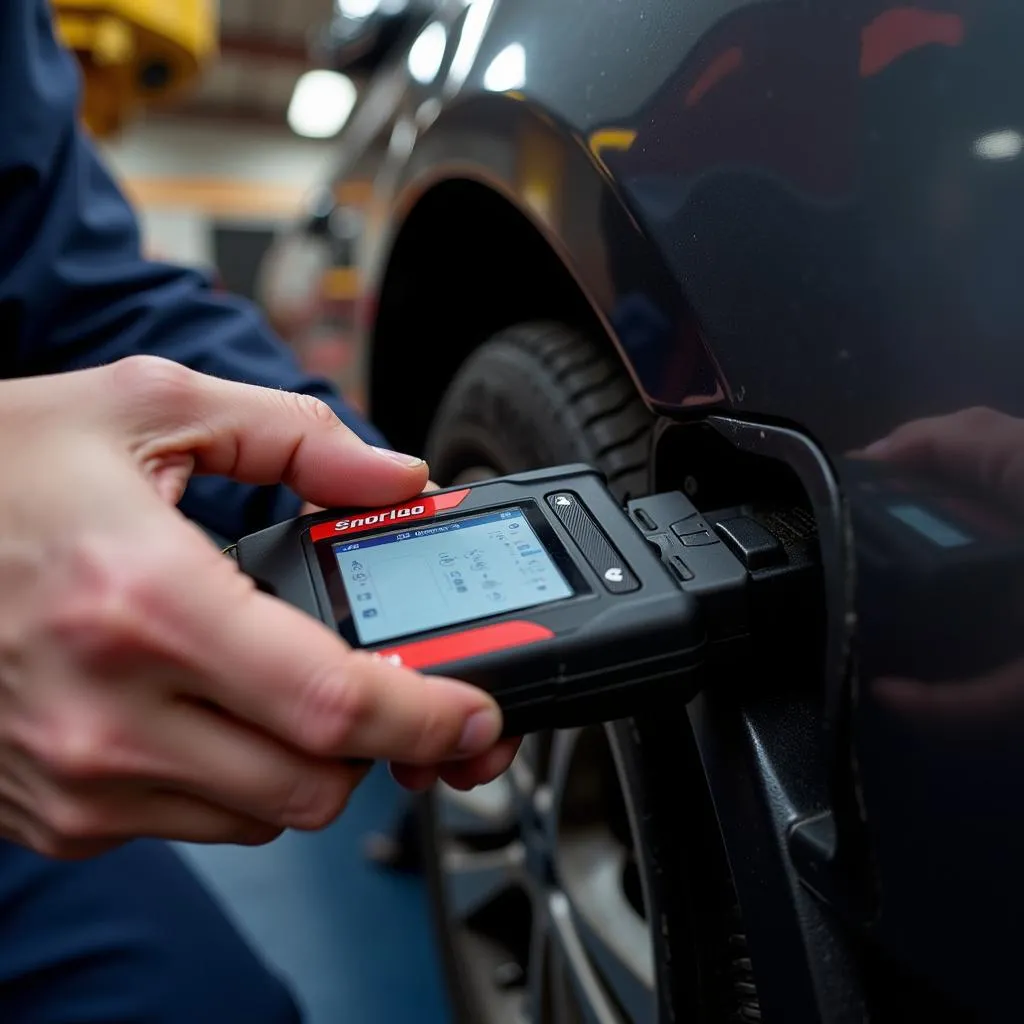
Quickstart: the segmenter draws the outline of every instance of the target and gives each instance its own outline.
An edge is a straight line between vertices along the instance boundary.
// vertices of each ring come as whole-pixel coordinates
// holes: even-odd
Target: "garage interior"
[[[269,408],[324,412],[281,391],[318,397],[371,446],[346,447],[342,472],[326,472],[305,431],[284,456],[283,482],[249,466],[242,426],[231,458],[176,435],[170,465],[131,464],[149,478],[211,469],[207,455],[251,476],[190,506],[209,478],[168,493],[218,543],[207,561],[271,616],[289,615],[286,667],[318,650],[312,629],[337,661],[364,666],[383,727],[311,656],[269,715],[266,676],[289,677],[248,633],[230,699],[206,693],[213,674],[166,650],[161,711],[194,710],[284,761],[282,771],[198,773],[193,747],[175,763],[188,779],[106,764],[118,751],[85,729],[85,751],[28,753],[29,768],[73,811],[122,781],[149,815],[152,788],[212,810],[214,837],[277,838],[263,846],[177,845],[260,956],[289,982],[308,1024],[915,1024],[1020,1019],[1024,746],[1024,471],[1022,312],[1024,5],[943,0],[930,6],[800,0],[0,0],[0,26],[11,10],[48,10],[85,83],[78,121],[138,214],[138,236],[83,136],[67,131],[101,188],[66,175],[95,206],[112,242],[69,200],[73,242],[38,259],[57,286],[30,289],[33,251],[0,274],[0,324],[59,369],[64,320],[86,366],[105,343],[155,351],[222,377],[264,384]],[[23,842],[0,806],[0,848],[52,865],[54,848],[80,851],[115,826],[16,804],[44,837]],[[0,127],[35,155],[42,121],[0,107]],[[0,201],[51,180],[5,163],[0,145]],[[539,719],[500,738],[492,697],[502,684],[505,722],[528,706]],[[182,397],[159,375],[122,390],[168,404]],[[45,108],[47,90],[29,55],[20,84]],[[24,756],[0,716],[0,805],[7,751]],[[243,391],[164,364],[161,371],[239,396]],[[8,634],[0,630],[0,704],[7,696]],[[277,1012],[258,984],[226,986]],[[463,715],[447,734],[436,722],[456,698]],[[404,762],[445,732],[445,754]],[[313,449],[316,485],[294,483]],[[207,836],[191,816],[174,840]],[[69,74],[62,123],[74,125]]]
[[[289,233],[315,213],[337,157],[336,140],[300,136],[289,125],[288,114],[301,76],[323,65],[321,37],[337,12],[331,0],[221,0],[214,35],[215,53],[206,54],[194,80],[172,98],[143,108],[114,95],[109,130],[99,132],[99,145],[140,215],[146,252],[154,258],[212,271],[221,287],[264,305],[286,337],[294,339],[314,310],[329,322],[299,350],[307,366],[345,386],[351,357],[342,328],[352,296],[351,273],[298,259],[296,271],[276,276],[265,269],[275,244],[287,248]],[[393,826],[402,807],[398,788],[381,765],[358,791],[346,815],[320,834],[288,833],[265,848],[183,847],[183,851],[268,959],[291,981],[310,1024],[332,1024],[337,1021],[385,1021],[389,1024],[442,1024],[450,1019],[422,878],[380,870],[364,854],[366,839]],[[95,5],[102,15],[121,11],[129,22],[148,13],[148,4]],[[206,5],[187,2],[179,5],[185,27]],[[67,15],[86,15],[91,5],[72,3],[55,7]],[[358,182],[339,192],[348,203],[362,199]],[[354,75],[358,88],[366,76]]]

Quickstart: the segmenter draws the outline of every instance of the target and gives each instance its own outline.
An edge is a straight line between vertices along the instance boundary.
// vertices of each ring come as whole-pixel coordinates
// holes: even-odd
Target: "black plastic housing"
[[[492,693],[505,714],[505,735],[518,735],[542,729],[583,725],[637,713],[663,693],[664,687],[683,688],[687,699],[701,687],[699,668],[708,633],[696,596],[684,589],[667,568],[656,545],[649,543],[614,499],[597,472],[585,466],[566,466],[491,480],[465,488],[450,488],[425,497],[428,502],[466,492],[454,507],[416,516],[415,526],[512,506],[529,507],[577,573],[577,596],[522,611],[505,613],[365,648],[406,662],[402,652],[460,648],[469,632],[503,624],[525,624],[549,636],[474,654],[412,665],[425,672],[463,679]],[[342,618],[329,580],[331,559],[323,554],[338,538],[312,539],[311,534],[371,513],[331,511],[295,519],[240,540],[235,553],[240,567],[263,589],[335,627],[354,645],[358,639]],[[381,528],[362,532],[362,537],[396,530],[395,520],[386,518]],[[575,504],[555,503],[565,495]],[[414,646],[437,640],[433,647]]]

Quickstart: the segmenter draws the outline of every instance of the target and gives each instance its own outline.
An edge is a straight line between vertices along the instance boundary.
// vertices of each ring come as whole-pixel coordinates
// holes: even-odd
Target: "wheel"
[[[656,718],[527,737],[511,770],[490,784],[464,794],[441,784],[421,802],[425,858],[435,919],[456,1017],[463,1024],[652,1024],[690,1017],[710,1021],[759,1019],[729,874],[683,706],[661,708]],[[445,486],[565,462],[587,462],[602,470],[621,500],[646,492],[653,419],[618,363],[604,348],[557,324],[516,326],[489,340],[466,361],[441,402],[426,450],[434,479]]]

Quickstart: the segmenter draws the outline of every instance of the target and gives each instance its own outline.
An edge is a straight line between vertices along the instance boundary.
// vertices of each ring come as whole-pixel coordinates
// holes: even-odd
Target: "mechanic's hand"
[[[438,765],[428,765],[392,762],[391,772],[396,781],[408,789],[419,791],[427,790],[440,779],[458,789],[469,790],[496,777],[508,768],[514,759],[521,742],[520,738],[503,740],[484,755],[473,759],[454,761]],[[323,511],[322,507],[306,501],[301,510],[302,514]],[[435,482],[429,480],[423,489],[424,493],[441,489]]]
[[[1024,420],[989,407],[971,407],[944,415],[914,420],[900,426],[887,436],[876,441],[857,454],[861,457],[900,466],[970,488],[1008,503],[1017,510],[1024,511]]]
[[[347,648],[332,629],[264,594],[174,508],[194,470],[259,484],[283,483],[318,505],[380,504],[408,499],[424,488],[426,464],[375,450],[358,440],[321,402],[288,393],[223,382],[153,357],[134,357],[103,368],[55,376],[0,382],[0,462],[4,471],[0,503],[0,833],[48,855],[84,857],[138,835],[193,841],[267,842],[284,828],[313,829],[326,825],[341,811],[367,767],[350,759],[392,759],[425,766],[476,756],[491,765],[500,728],[499,710],[483,691],[454,681],[423,676]]]
[[[899,467],[965,488],[983,499],[996,499],[1004,509],[1024,515],[1024,420],[988,407],[970,407],[949,414],[909,421],[855,455]],[[875,694],[889,707],[914,716],[916,722],[977,727],[1014,719],[1024,706],[1024,659],[1018,659],[985,671],[975,677],[937,684],[904,677],[882,677],[871,682]],[[1015,595],[1008,593],[1003,599],[1012,601]]]

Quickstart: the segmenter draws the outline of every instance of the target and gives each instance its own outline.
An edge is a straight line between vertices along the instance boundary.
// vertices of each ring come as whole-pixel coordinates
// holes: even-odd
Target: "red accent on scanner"
[[[312,542],[330,538],[343,539],[358,533],[386,528],[390,526],[400,527],[407,523],[431,518],[439,512],[453,509],[459,506],[470,493],[470,488],[433,495],[423,495],[413,501],[390,508],[353,512],[346,517],[316,524],[310,528],[309,534]]]
[[[456,633],[401,645],[375,652],[382,657],[400,659],[402,664],[413,669],[422,669],[454,662],[536,642],[553,638],[555,634],[549,629],[537,623],[524,620],[517,620],[470,629]]]

